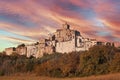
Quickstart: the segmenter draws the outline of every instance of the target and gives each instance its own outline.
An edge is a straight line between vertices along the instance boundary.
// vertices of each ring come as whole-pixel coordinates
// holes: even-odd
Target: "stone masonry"
[[[28,57],[33,56],[37,58],[41,57],[45,54],[51,54],[55,52],[64,53],[69,53],[75,51],[85,51],[89,49],[91,47],[95,45],[107,45],[105,44],[109,45],[108,44],[110,45],[110,43],[106,42],[108,43],[104,42],[99,42],[94,39],[85,38],[82,36],[81,36],[80,32],[76,30],[72,30],[70,29],[70,25],[66,23],[64,25],[63,23],[63,28],[61,29],[57,29],[56,32],[55,32],[51,35],[50,35],[48,39],[40,39],[38,43],[28,45],[22,46],[17,47],[16,50],[18,54],[22,55],[26,55]],[[12,54],[13,49],[9,48],[11,49],[8,48],[4,50],[6,51],[5,52],[9,55]]]

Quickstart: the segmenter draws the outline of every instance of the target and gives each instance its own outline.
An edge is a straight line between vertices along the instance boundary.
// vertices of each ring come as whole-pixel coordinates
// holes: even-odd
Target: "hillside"
[[[0,54],[0,75],[3,76],[10,76],[19,73],[25,73],[34,74],[38,76],[58,77],[62,78],[69,77],[84,77],[94,75],[100,75],[112,73],[116,73],[120,72],[120,50],[114,47],[110,46],[95,46],[91,48],[90,47],[89,51],[81,52],[74,52],[67,54],[56,53],[49,55],[45,54],[42,58],[39,58],[37,59],[31,56],[32,57],[28,58],[25,56],[21,56],[17,54],[12,54],[11,56],[3,55],[5,54]]]

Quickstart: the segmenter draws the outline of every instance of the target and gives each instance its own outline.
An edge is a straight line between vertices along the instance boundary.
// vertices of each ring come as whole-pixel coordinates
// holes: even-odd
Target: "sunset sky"
[[[62,24],[66,22],[70,24],[72,29],[76,29],[76,30],[80,31],[82,36],[90,38],[94,38],[98,40],[99,41],[109,41],[117,43],[117,45],[119,44],[120,40],[120,0],[0,0],[0,51],[2,51],[7,47],[13,47],[18,45],[19,44],[24,43],[29,44],[27,43],[32,43],[37,41],[42,37],[47,37],[48,34],[55,32],[56,29],[62,28]]]

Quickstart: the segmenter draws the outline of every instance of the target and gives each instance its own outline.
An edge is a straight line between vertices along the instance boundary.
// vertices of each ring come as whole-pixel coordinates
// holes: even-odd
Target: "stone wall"
[[[27,53],[27,47],[18,47],[17,49],[16,47],[16,52],[20,55],[26,55]]]
[[[14,53],[12,52],[15,52],[15,48],[13,47],[9,47],[11,48],[7,48],[5,49],[6,55],[10,55]]]
[[[57,42],[56,45],[56,52],[64,53],[68,53],[74,51],[75,51],[75,39],[70,40],[72,41],[61,42]]]
[[[35,58],[37,53],[38,55],[38,46],[34,45],[30,45],[26,46],[27,48],[27,57],[34,56]]]
[[[63,27],[63,29],[59,29],[54,33],[55,37],[55,41],[56,40],[59,42],[69,41],[72,40],[73,37],[75,37],[76,31],[75,30],[71,30],[69,25],[67,24],[66,23]]]

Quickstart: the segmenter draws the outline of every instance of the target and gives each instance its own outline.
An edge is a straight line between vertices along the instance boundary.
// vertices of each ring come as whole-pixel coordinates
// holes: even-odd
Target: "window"
[[[82,41],[80,38],[79,40],[80,44]]]

